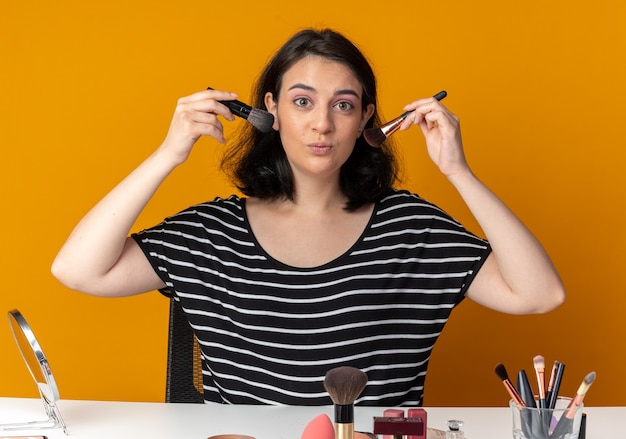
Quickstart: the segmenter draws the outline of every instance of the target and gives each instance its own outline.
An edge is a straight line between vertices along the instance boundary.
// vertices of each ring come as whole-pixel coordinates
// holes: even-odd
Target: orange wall
[[[0,100],[0,127],[3,169],[0,173],[3,287],[0,296],[0,313],[18,307],[30,322],[50,360],[64,399],[163,400],[166,341],[167,301],[155,293],[128,299],[97,299],[70,291],[55,281],[48,270],[55,254],[80,217],[162,141],[177,98],[210,86],[235,90],[246,101],[252,82],[273,50],[295,31],[306,26],[331,26],[355,40],[372,60],[379,77],[382,111],[388,118],[397,115],[406,102],[446,89],[450,95],[444,103],[461,117],[467,154],[475,171],[522,217],[547,247],[569,290],[567,304],[545,316],[506,316],[465,302],[454,314],[433,354],[426,392],[426,405],[505,405],[507,397],[492,368],[501,360],[513,375],[520,367],[531,370],[533,355],[543,354],[549,364],[556,358],[567,364],[563,390],[573,394],[585,373],[596,369],[599,378],[587,397],[590,405],[626,405],[625,243],[624,200],[626,150],[624,138],[626,5],[623,1],[485,1],[377,3],[328,1],[300,2],[126,1],[91,2],[62,0],[58,2],[5,2],[0,13]],[[188,162],[169,178],[141,218],[138,227],[147,226],[189,204],[232,192],[215,167],[222,147],[204,138]],[[476,226],[460,199],[427,158],[419,130],[397,134],[405,159],[407,187],[433,200],[476,231]],[[8,325],[0,324],[0,396],[35,396],[36,392],[13,344]]]

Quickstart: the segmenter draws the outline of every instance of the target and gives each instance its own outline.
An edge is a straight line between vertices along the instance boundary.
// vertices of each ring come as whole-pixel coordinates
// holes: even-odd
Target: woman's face
[[[280,98],[278,103],[270,92],[265,97],[266,108],[275,116],[274,128],[280,132],[281,140],[295,177],[304,176],[338,177],[340,169],[352,152],[357,138],[361,135],[367,121],[375,111],[372,103],[362,112],[362,88],[357,78],[350,69],[343,64],[315,56],[309,56],[297,62],[285,72],[279,93]]]

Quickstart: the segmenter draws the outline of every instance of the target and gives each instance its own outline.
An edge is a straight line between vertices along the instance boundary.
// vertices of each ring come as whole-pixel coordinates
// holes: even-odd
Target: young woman
[[[564,287],[545,250],[514,214],[473,174],[464,157],[458,118],[434,98],[418,99],[405,107],[414,113],[401,125],[404,130],[415,124],[422,129],[431,158],[464,199],[483,230],[486,240],[471,234],[438,207],[415,194],[396,189],[396,163],[389,145],[371,148],[362,137],[363,129],[380,125],[376,107],[376,80],[368,61],[351,42],[335,31],[306,29],[293,36],[272,58],[257,83],[253,105],[274,114],[273,130],[265,134],[248,125],[227,152],[222,163],[243,195],[218,198],[189,208],[140,233],[128,236],[136,219],[164,179],[188,157],[197,139],[205,135],[225,144],[220,117],[232,122],[233,114],[219,101],[237,99],[236,93],[208,89],[180,99],[167,135],[161,146],[93,208],[76,227],[53,263],[53,274],[68,287],[90,294],[114,297],[163,290],[181,302],[202,348],[205,400],[215,402],[320,405],[331,403],[322,383],[327,370],[348,364],[367,372],[369,384],[357,403],[382,406],[421,405],[429,355],[453,308],[466,297],[497,311],[516,314],[548,312],[564,301]]]

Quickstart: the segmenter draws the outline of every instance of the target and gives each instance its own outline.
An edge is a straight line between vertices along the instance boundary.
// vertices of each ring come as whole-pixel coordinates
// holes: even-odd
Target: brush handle
[[[354,423],[334,423],[335,431],[335,435],[336,439],[354,439]]]
[[[444,89],[433,96],[436,100],[440,101],[446,97],[447,95],[447,93]]]
[[[336,439],[354,439],[354,404],[334,404],[334,420],[335,418],[334,426],[336,435]]]
[[[408,115],[414,111],[410,110],[412,111],[407,111],[402,114],[394,119],[384,124],[381,129],[384,134],[386,138],[387,137],[395,132],[400,126],[402,122],[406,119]],[[447,93],[444,89],[433,96],[436,100],[440,101],[447,96]]]
[[[225,101],[218,101],[227,106],[233,114],[234,114],[247,120],[253,108],[237,100],[227,100]]]
[[[219,102],[228,107],[231,112],[236,115],[245,119],[249,119],[248,118],[252,110],[252,107],[240,101],[236,100],[220,100]],[[214,90],[210,87],[207,87],[207,90]]]
[[[518,372],[517,383],[517,387],[520,394],[527,407],[536,407],[533,393],[525,370],[521,370]]]
[[[549,398],[547,398],[547,407],[550,409],[554,409],[557,401],[558,397],[565,367],[565,364],[559,363],[556,370],[553,388]]]

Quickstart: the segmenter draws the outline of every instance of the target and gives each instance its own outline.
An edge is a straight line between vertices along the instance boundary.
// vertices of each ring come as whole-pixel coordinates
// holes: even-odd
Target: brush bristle
[[[545,360],[543,356],[539,355],[538,355],[533,358],[534,367],[537,369],[545,369]]]
[[[366,141],[370,146],[375,147],[379,147],[387,138],[381,128],[371,128],[364,130],[363,135]]]
[[[502,363],[498,363],[495,368],[495,372],[499,378],[503,381],[507,380],[508,378],[508,374],[505,367]]]
[[[269,132],[272,128],[274,121],[274,116],[270,113],[261,109],[253,108],[247,118],[248,122],[249,122],[259,130],[262,132]]]
[[[586,394],[586,393],[591,385],[592,385],[596,378],[596,373],[594,372],[590,372],[590,373],[586,375],[577,392],[577,394],[582,395]]]
[[[324,386],[334,404],[341,405],[352,405],[365,388],[368,380],[366,373],[356,368],[348,366],[342,366],[329,370],[326,374],[324,381]]]

